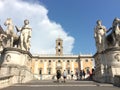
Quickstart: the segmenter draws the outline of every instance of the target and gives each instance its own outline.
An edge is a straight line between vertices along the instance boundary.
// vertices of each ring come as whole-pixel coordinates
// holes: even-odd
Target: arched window
[[[88,59],[84,60],[87,62],[88,62]]]
[[[40,76],[42,73],[42,69],[40,69],[39,72]]]
[[[58,60],[59,63],[62,61]]]
[[[67,60],[67,65],[71,64],[70,63],[70,60]]]
[[[60,42],[58,42],[59,47],[60,46]]]
[[[48,73],[50,76],[51,72],[51,68],[48,68]]]

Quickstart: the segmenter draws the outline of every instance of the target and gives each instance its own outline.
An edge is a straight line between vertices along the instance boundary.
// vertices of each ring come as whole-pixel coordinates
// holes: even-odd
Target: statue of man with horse
[[[17,31],[20,32],[20,48],[23,50],[29,51],[31,44],[30,46],[31,33],[32,30],[29,25],[29,20],[25,19],[27,20],[24,20],[24,24],[22,28],[19,28],[16,26]]]
[[[29,51],[30,50],[30,46],[31,32],[32,30],[29,26],[29,21],[28,20],[24,20],[24,26],[21,28],[17,28],[19,27],[15,26],[17,31],[15,34],[14,30],[14,26],[11,18],[7,18],[7,19],[4,24],[7,28],[6,29],[5,31],[3,30],[1,26],[0,27],[0,49],[1,49],[0,52],[2,49],[1,48],[12,47],[16,47],[26,51]],[[17,32],[20,32],[20,35],[17,34]]]
[[[96,43],[97,51],[100,52],[101,52],[108,48],[114,48],[115,47],[120,48],[120,19],[119,18],[115,18],[113,21],[112,26],[110,29],[106,30],[105,26],[102,25],[100,20],[97,21],[97,24],[94,30],[94,35]]]

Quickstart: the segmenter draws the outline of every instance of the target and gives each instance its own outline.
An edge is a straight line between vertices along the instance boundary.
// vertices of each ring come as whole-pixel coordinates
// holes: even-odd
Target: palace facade
[[[36,78],[44,80],[42,79],[54,79],[56,75],[56,71],[59,70],[61,70],[62,73],[65,69],[67,71],[68,75],[68,77],[66,78],[70,79],[71,77],[70,78],[71,70],[74,74],[74,78],[76,78],[75,73],[78,72],[78,74],[80,70],[85,70],[86,74],[86,76],[89,74],[94,66],[94,60],[91,54],[85,55],[78,55],[68,54],[64,54],[63,49],[63,40],[60,38],[59,37],[56,41],[56,45],[55,50],[56,48],[56,52],[55,54],[51,54],[47,55],[48,54],[37,55],[33,55],[32,62],[32,71],[34,74]]]

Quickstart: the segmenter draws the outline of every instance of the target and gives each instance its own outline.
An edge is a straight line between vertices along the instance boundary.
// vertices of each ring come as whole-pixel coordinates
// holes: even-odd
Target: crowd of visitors
[[[70,77],[71,75],[71,80],[75,79],[74,78],[75,76],[77,80],[83,80],[87,79],[92,80],[94,70],[93,68],[91,72],[88,70],[86,73],[85,70],[79,70],[81,71],[76,70],[75,75],[72,70],[69,75]],[[61,82],[61,78],[63,78],[63,82],[65,83],[68,75],[68,73],[65,69],[62,74],[61,71],[62,70],[57,70],[56,74],[57,80],[57,82]]]

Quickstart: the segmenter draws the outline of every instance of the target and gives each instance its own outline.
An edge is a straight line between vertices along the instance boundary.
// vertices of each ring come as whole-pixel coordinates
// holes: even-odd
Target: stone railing
[[[0,88],[3,88],[9,86],[14,82],[12,82],[13,76],[14,75],[0,75]]]
[[[4,74],[0,75],[0,88],[4,88],[5,87],[10,86],[17,83],[25,83],[30,81],[34,79],[34,75],[33,74],[30,70],[29,68],[20,66],[16,65],[18,66],[12,65],[11,66],[11,67],[9,71],[5,71],[9,69],[9,66],[4,67],[6,66],[2,66],[0,73],[5,72]]]
[[[120,75],[115,75],[114,78],[114,85],[120,87]]]

